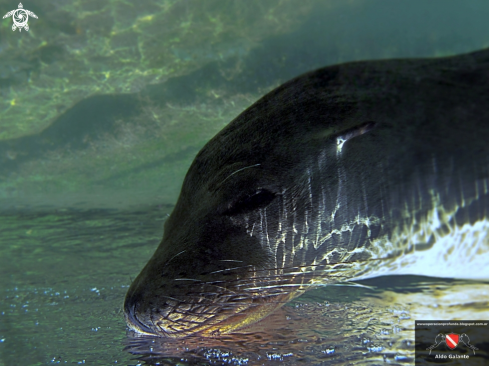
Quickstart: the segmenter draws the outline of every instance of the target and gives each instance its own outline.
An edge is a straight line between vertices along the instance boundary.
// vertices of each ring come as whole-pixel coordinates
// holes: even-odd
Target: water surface
[[[375,364],[384,363],[402,365],[413,363],[414,319],[489,319],[488,303],[489,285],[483,283],[411,277],[386,277],[355,284],[325,287],[310,291],[262,322],[236,334],[209,339],[194,337],[179,341],[136,335],[126,329],[121,308],[124,296],[132,279],[138,274],[160,241],[163,223],[172,206],[153,206],[130,210],[74,209],[12,209],[0,215],[0,356],[0,365],[44,365],[48,364],[133,365],[331,365]]]

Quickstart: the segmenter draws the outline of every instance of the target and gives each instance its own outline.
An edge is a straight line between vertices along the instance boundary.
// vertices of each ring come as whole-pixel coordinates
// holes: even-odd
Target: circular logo
[[[27,25],[28,19],[28,13],[23,9],[18,9],[14,11],[13,18],[12,18],[15,25],[16,26],[20,28],[26,27],[24,26]]]

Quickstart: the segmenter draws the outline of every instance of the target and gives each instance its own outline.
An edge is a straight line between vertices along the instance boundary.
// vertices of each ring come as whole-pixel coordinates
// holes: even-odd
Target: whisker
[[[242,263],[244,261],[238,260],[221,260],[219,261],[226,262],[238,262]]]
[[[178,303],[182,302],[181,300],[177,299],[174,298],[166,295],[160,295],[163,297],[177,302]]]
[[[197,330],[207,324],[212,324],[235,314],[244,314],[251,309],[260,307],[267,304],[281,305],[287,302],[293,294],[299,291],[321,286],[352,286],[372,289],[372,287],[348,281],[348,272],[361,273],[362,261],[331,263],[318,263],[302,266],[288,266],[269,268],[257,268],[251,265],[240,266],[238,260],[225,259],[220,261],[239,264],[237,266],[201,274],[204,279],[188,278],[176,278],[172,280],[180,282],[179,295],[168,296],[160,295],[167,300],[162,309],[154,309],[150,319],[165,334],[173,334],[192,333],[192,329]]]
[[[345,283],[341,283],[325,284],[318,284],[318,286],[338,286],[353,287],[357,287],[369,289],[373,289],[377,288],[374,286],[370,286],[356,283],[352,282],[343,282]]]
[[[202,282],[201,280],[195,279],[179,278],[175,279],[172,280],[174,281],[187,281]]]
[[[224,287],[212,284],[209,285],[222,289],[226,291],[229,291],[233,293],[233,294],[237,294],[236,292]]]
[[[187,251],[185,250],[184,250],[180,252],[175,255],[166,262],[164,266],[167,266],[168,264],[169,263],[176,257],[180,255],[185,252]]]
[[[277,288],[296,287],[316,287],[319,285],[311,284],[304,284],[299,283],[297,284],[282,284],[276,285],[262,286],[256,287],[244,288],[243,290],[247,291],[252,290],[259,290]]]
[[[235,171],[228,176],[220,183],[221,185],[228,179],[235,174],[246,169],[262,165],[260,164],[255,164],[253,165],[241,168]]]
[[[229,268],[221,270],[214,271],[209,273],[210,274],[220,273],[222,272],[234,270],[243,268],[245,267],[235,267],[233,268]]]

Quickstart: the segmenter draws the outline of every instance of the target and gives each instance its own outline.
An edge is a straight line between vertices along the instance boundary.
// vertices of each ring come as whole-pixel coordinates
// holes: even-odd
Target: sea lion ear
[[[345,142],[370,131],[375,128],[376,122],[372,121],[368,121],[361,124],[340,132],[336,136],[336,140],[337,148],[338,152],[340,152]]]

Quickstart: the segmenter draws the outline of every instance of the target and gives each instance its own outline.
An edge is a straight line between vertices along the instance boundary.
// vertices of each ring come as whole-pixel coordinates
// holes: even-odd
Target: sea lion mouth
[[[298,286],[285,287],[283,275],[269,275],[259,278],[252,278],[210,282],[203,284],[192,284],[185,287],[185,294],[181,289],[179,294],[150,296],[152,302],[145,302],[143,297],[136,292],[130,290],[124,304],[125,318],[129,328],[141,334],[154,335],[170,338],[183,338],[191,335],[214,336],[230,333],[250,325],[264,318],[297,295]],[[290,277],[286,282],[290,285]]]

